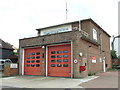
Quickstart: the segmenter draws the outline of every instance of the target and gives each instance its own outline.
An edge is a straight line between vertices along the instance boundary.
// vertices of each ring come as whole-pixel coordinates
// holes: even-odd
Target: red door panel
[[[64,45],[50,46],[48,48],[48,76],[52,76],[67,77],[71,77],[71,45],[70,44],[66,44]]]
[[[42,51],[41,47],[36,47],[34,48],[29,48],[25,49],[24,56],[24,75],[41,75],[41,73],[42,63],[41,65],[42,59],[41,61],[42,56],[41,49]]]

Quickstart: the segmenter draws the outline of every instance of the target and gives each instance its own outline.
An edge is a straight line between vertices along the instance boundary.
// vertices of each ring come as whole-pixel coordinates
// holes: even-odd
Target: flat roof
[[[61,24],[51,26],[40,28],[39,28],[35,30],[40,31],[44,29],[56,27],[60,26],[65,25],[71,24],[79,22],[79,21],[72,21],[74,22],[70,22]],[[112,37],[104,30],[95,22],[90,18],[88,19],[86,19],[80,20],[80,22],[89,21],[93,23],[93,25],[94,23],[96,27],[97,26],[99,28],[110,37]]]
[[[64,25],[66,25],[78,22],[80,21],[72,21],[74,22],[70,22],[61,24],[51,26],[40,28],[36,29],[37,31],[41,31],[40,30],[49,28],[56,27]]]

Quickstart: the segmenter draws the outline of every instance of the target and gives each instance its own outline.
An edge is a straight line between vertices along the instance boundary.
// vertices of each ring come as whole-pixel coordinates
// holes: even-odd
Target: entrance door
[[[65,77],[71,77],[71,45],[70,44],[66,44],[64,45],[60,45],[48,46],[48,76],[52,76]]]
[[[41,47],[36,47],[32,48],[29,48],[25,49],[24,56],[24,75],[41,75],[42,63],[41,65],[42,60],[40,59],[42,58],[41,55],[42,57],[41,53],[42,55],[41,51],[42,51]]]

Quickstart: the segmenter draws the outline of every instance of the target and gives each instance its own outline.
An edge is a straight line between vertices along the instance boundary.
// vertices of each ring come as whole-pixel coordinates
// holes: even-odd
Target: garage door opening
[[[63,44],[65,45],[60,45],[48,46],[48,76],[52,76],[63,77],[71,77],[71,45],[69,44]]]
[[[41,69],[42,71],[42,59],[41,61],[42,57],[42,52],[41,54],[42,50],[41,47],[36,47],[32,48],[26,48],[24,51],[24,75],[41,75],[41,71],[42,73]]]

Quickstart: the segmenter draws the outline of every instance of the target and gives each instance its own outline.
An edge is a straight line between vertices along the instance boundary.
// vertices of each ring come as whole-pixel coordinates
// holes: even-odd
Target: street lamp
[[[120,35],[119,35],[115,37],[113,37],[113,40],[111,44],[112,45],[112,49],[114,52],[114,44],[115,38],[120,38]]]

